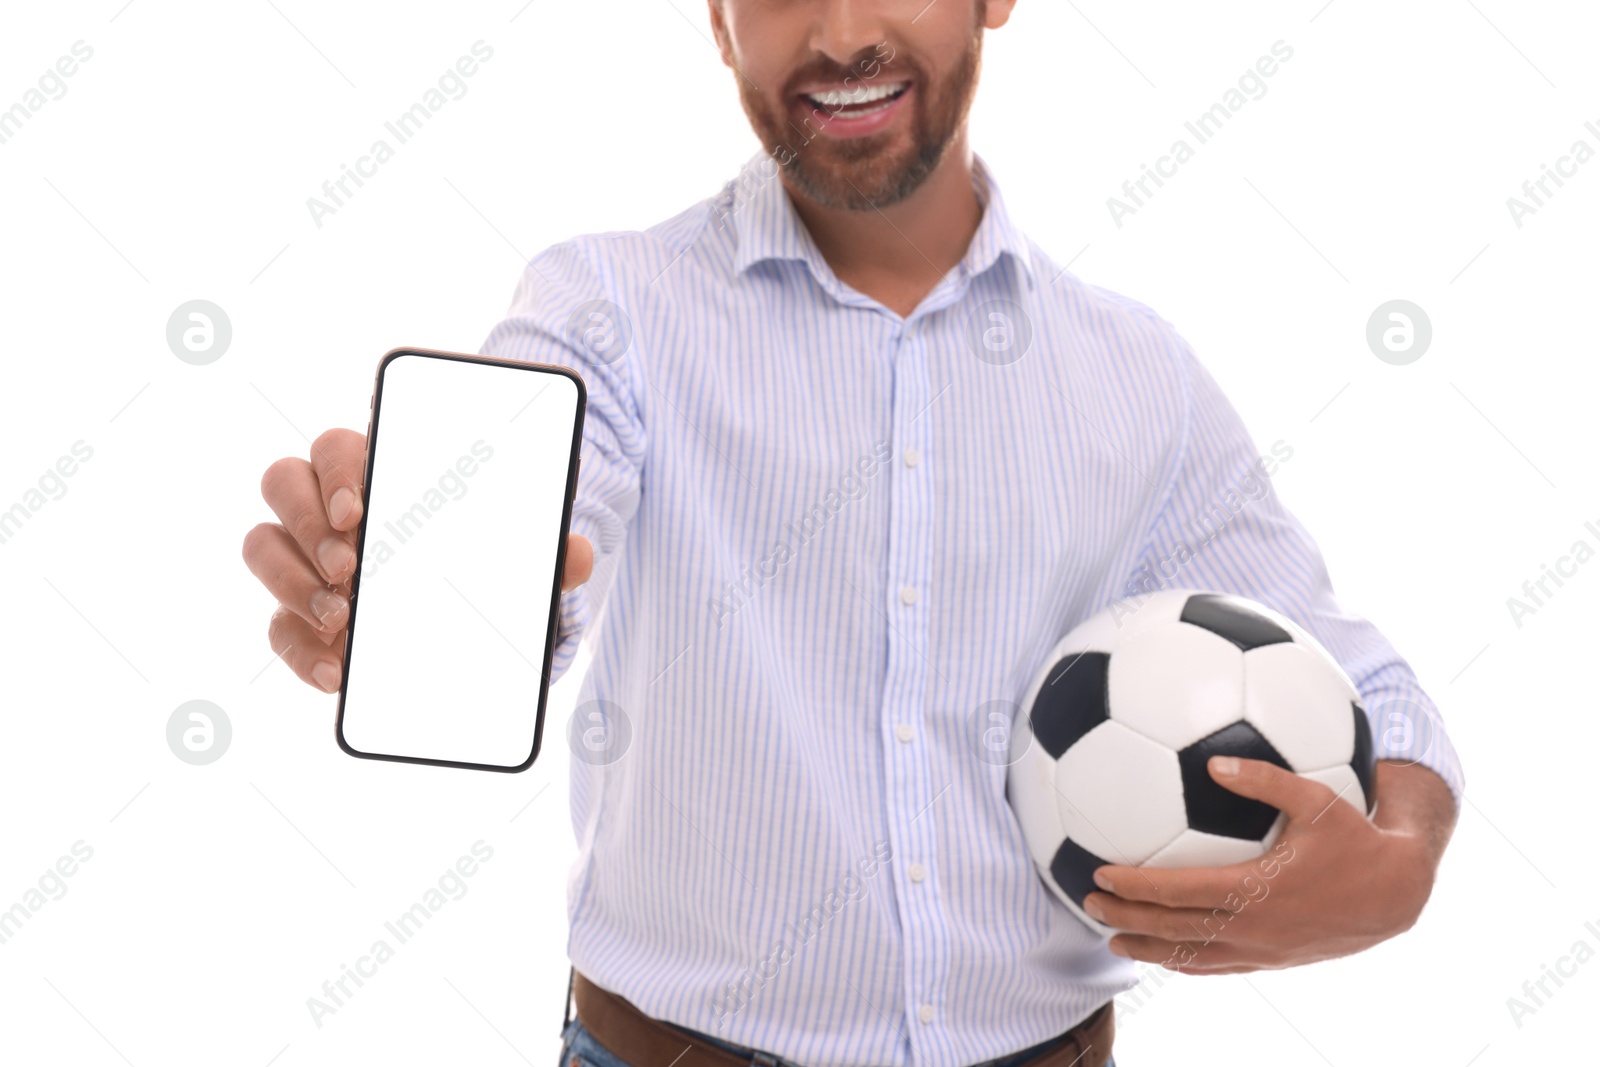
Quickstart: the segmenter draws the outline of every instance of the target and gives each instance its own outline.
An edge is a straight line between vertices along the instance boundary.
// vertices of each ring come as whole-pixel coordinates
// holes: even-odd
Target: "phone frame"
[[[387,351],[378,363],[370,407],[365,465],[361,490],[363,510],[356,537],[356,565],[352,576],[344,655],[335,726],[336,742],[344,752],[357,758],[518,774],[532,766],[541,749],[554,652],[557,641],[562,580],[578,475],[587,393],[582,376],[568,366],[496,358],[421,348],[403,347]],[[370,509],[370,488],[374,469],[384,375],[389,364],[405,355],[513,368],[538,373],[554,373],[571,379],[577,387],[577,400],[558,543],[532,747],[527,759],[514,767],[420,757],[363,752],[351,746],[344,736],[345,697],[353,651],[353,637],[359,602],[359,588]]]

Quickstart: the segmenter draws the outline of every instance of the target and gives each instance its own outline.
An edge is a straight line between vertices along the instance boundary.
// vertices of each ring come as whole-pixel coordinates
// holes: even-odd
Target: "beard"
[[[736,77],[741,103],[756,134],[787,175],[793,189],[823,207],[861,211],[893,205],[911,196],[938,166],[968,118],[981,67],[982,25],[980,17],[958,65],[940,84],[933,84],[919,64],[896,56],[886,63],[878,61],[875,53],[847,67],[821,60],[796,73],[790,86],[812,81],[859,84],[889,84],[908,79],[915,87],[908,143],[898,129],[846,140],[831,139],[823,132],[832,117],[827,110],[813,111],[806,126],[798,126],[790,116],[794,94],[786,91],[777,101],[771,100],[742,77]],[[865,73],[876,65],[876,73],[870,80]]]

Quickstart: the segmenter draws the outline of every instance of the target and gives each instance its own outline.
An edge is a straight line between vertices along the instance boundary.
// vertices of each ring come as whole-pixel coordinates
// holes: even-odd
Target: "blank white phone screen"
[[[376,404],[367,517],[340,720],[343,742],[359,753],[520,769],[533,757],[561,526],[579,397],[578,385],[560,373],[403,353],[386,363]]]

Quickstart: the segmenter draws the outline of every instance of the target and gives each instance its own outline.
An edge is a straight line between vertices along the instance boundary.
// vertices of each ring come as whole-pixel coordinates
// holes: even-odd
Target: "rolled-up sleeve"
[[[561,595],[558,617],[558,636],[552,659],[552,683],[562,677],[575,658],[582,637],[595,625],[616,579],[629,524],[639,504],[647,439],[633,388],[635,361],[632,323],[579,243],[571,241],[556,245],[534,257],[521,278],[506,317],[492,329],[480,352],[490,357],[569,366],[584,378],[587,400],[580,451],[580,466],[569,531],[584,536],[594,548],[595,566],[589,581]]]
[[[1186,413],[1169,484],[1127,593],[1185,587],[1229,593],[1253,599],[1290,618],[1317,639],[1344,669],[1356,687],[1371,724],[1377,759],[1420,764],[1439,774],[1460,807],[1465,775],[1437,706],[1419,682],[1411,666],[1370,621],[1342,607],[1335,596],[1327,567],[1311,534],[1282,503],[1270,484],[1275,465],[1292,456],[1292,447],[1278,441],[1267,453],[1259,452],[1237,411],[1190,347],[1174,334],[1187,386]]]

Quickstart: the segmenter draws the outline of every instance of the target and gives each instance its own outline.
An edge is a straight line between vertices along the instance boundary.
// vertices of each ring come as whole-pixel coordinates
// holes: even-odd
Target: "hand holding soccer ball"
[[[1242,597],[1191,590],[1169,590],[1119,603],[1079,625],[1054,647],[1024,700],[1012,733],[1008,794],[1036,864],[1050,891],[1088,925],[1103,934],[1114,932],[1082,910],[1097,868],[1107,864],[1153,868],[1218,867],[1258,858],[1277,841],[1287,818],[1281,810],[1218,785],[1209,770],[1209,758],[1221,755],[1266,761],[1327,786],[1365,816],[1376,808],[1376,770],[1371,732],[1356,689],[1338,665],[1309,634],[1276,612]]]

